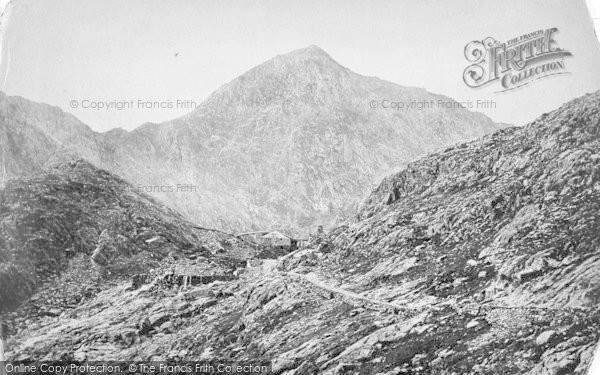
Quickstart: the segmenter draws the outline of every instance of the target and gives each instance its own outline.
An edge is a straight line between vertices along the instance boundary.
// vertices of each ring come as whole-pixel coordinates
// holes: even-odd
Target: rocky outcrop
[[[180,215],[145,195],[130,191],[131,186],[121,179],[82,160],[59,163],[37,177],[23,180],[11,180],[0,193],[0,279],[2,283],[0,290],[0,311],[5,312],[26,300],[38,288],[46,283],[69,282],[62,277],[81,279],[78,291],[66,290],[58,296],[53,293],[46,294],[69,301],[71,292],[80,299],[86,294],[87,288],[106,283],[105,278],[118,279],[166,265],[169,259],[184,258],[212,261],[212,249],[224,249],[221,265],[226,268],[234,266],[235,261],[226,261],[228,252],[238,256],[251,250],[237,238],[213,231],[199,230]]]

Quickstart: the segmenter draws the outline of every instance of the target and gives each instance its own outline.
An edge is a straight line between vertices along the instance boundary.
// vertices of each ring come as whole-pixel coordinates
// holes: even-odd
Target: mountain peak
[[[309,45],[309,46],[291,51],[289,54],[311,56],[316,56],[332,58],[323,49],[316,45]]]
[[[276,59],[282,59],[290,61],[312,61],[329,62],[334,64],[339,65],[328,53],[319,47],[315,45],[311,45],[304,48],[294,50],[288,53],[276,56]]]
[[[189,114],[186,118],[193,117],[203,112],[206,106],[226,108],[230,105],[238,106],[241,102],[247,105],[253,105],[259,103],[274,103],[286,98],[296,98],[304,102],[308,101],[314,104],[315,100],[321,104],[339,97],[340,93],[333,92],[336,88],[349,86],[348,79],[353,73],[333,59],[327,52],[315,45],[310,46],[278,55],[251,69],[222,87],[218,90],[202,105]]]

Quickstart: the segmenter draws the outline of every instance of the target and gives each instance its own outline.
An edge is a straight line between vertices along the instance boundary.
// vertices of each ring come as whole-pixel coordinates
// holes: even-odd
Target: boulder
[[[538,335],[535,341],[536,345],[538,346],[542,346],[548,343],[557,333],[557,332],[553,330],[543,331],[540,335]]]
[[[157,313],[152,315],[148,318],[151,327],[156,327],[161,325],[170,319],[170,315],[165,312],[159,312]]]

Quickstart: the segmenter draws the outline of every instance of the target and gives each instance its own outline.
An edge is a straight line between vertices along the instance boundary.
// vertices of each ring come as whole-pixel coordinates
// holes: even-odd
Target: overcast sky
[[[374,76],[407,86],[417,86],[461,100],[491,99],[497,103],[497,108],[483,111],[496,121],[517,124],[525,123],[575,97],[600,89],[600,45],[593,32],[593,23],[583,0],[380,0],[376,1],[332,0],[191,1],[133,0],[13,0],[9,22],[3,22],[0,76],[1,87],[7,94],[56,105],[72,113],[96,130],[103,131],[116,127],[132,129],[145,122],[161,122],[190,112],[189,108],[105,110],[71,108],[70,101],[153,100],[163,101],[190,100],[200,102],[220,86],[253,67],[277,55],[314,44],[320,46],[341,64],[360,74]],[[566,68],[571,74],[544,79],[518,90],[498,94],[498,84],[478,89],[467,88],[462,79],[463,70],[469,65],[464,56],[464,47],[469,42],[490,36],[505,41],[537,30],[559,27],[556,37],[559,46],[573,53],[573,57],[566,59]]]

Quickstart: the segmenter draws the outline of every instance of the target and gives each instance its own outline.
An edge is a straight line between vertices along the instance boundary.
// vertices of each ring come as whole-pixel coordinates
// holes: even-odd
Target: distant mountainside
[[[146,124],[131,132],[117,130],[102,134],[95,133],[73,117],[52,107],[31,103],[19,98],[1,97],[0,115],[4,118],[1,141],[8,176],[35,169],[41,162],[65,149],[124,177],[136,187],[193,185],[195,191],[152,193],[199,224],[234,231],[276,227],[297,233],[303,233],[319,224],[330,224],[347,216],[365,195],[376,178],[430,151],[462,141],[477,138],[500,127],[484,115],[461,108],[450,98],[429,93],[425,89],[404,87],[372,77],[361,76],[340,65],[321,49],[313,46],[276,57],[247,72],[219,89],[191,113],[181,118],[161,124]],[[427,105],[424,109],[415,108],[400,110],[381,107],[383,100]],[[373,100],[379,108],[370,108]]]
[[[460,144],[410,163],[401,171],[386,178],[368,198],[355,218],[299,252],[242,272],[239,280],[192,287],[179,293],[156,285],[132,292],[119,285],[53,320],[37,320],[35,328],[20,331],[8,358],[28,360],[35,358],[71,358],[81,361],[112,359],[192,360],[271,361],[274,373],[305,374],[521,374],[534,375],[585,374],[600,336],[600,91],[573,101],[522,128],[505,129],[470,143]],[[131,328],[148,316],[154,324],[152,332]]]
[[[188,258],[207,263],[213,262],[212,268],[226,267],[226,258],[244,259],[254,251],[236,238],[222,233],[197,228],[179,214],[144,194],[139,193],[122,179],[81,160],[72,160],[54,165],[39,174],[26,179],[12,179],[0,192],[0,301],[0,313],[5,312],[24,302],[41,287],[41,297],[46,299],[42,307],[64,308],[71,299],[81,298],[91,287],[108,284],[108,280],[129,279],[134,273],[145,273],[154,268],[163,268],[169,259]],[[103,260],[97,261],[106,268],[96,266],[90,257],[94,254]],[[77,277],[73,281],[67,277]]]

